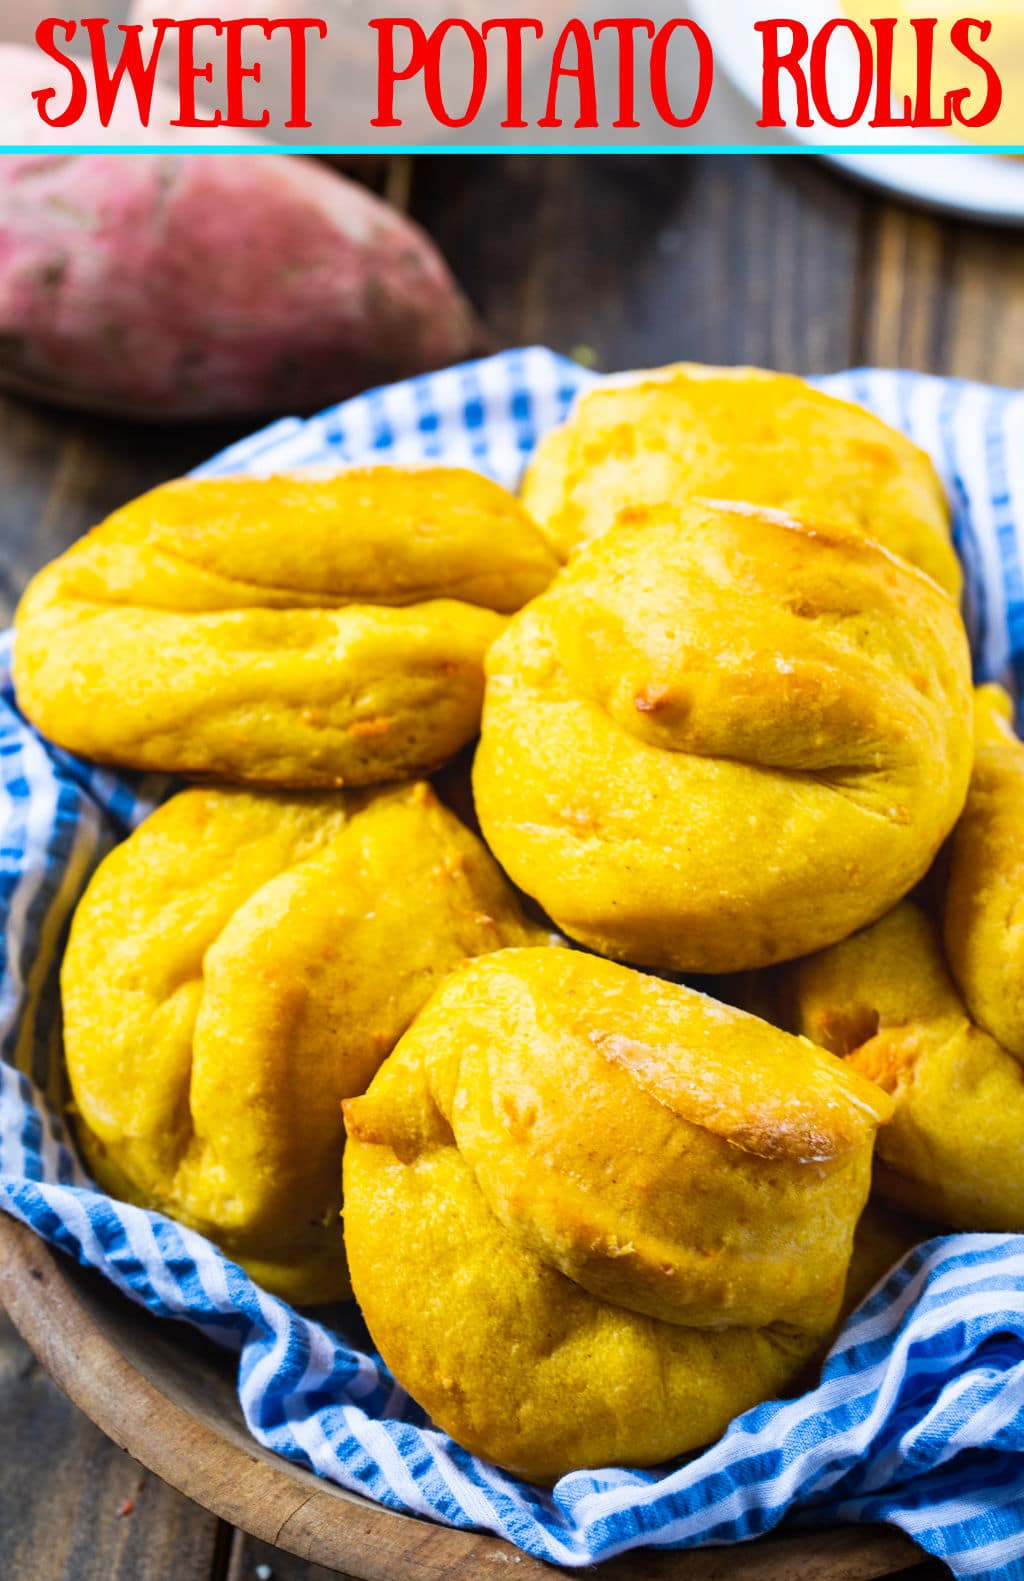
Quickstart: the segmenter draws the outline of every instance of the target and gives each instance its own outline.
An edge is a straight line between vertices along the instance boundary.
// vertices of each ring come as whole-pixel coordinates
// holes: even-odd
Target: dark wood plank
[[[150,1474],[104,1436],[57,1388],[4,1316],[0,1315],[0,1467],[0,1573],[20,1581],[204,1581],[213,1575],[218,1548],[225,1550],[229,1532],[219,1522]]]
[[[711,362],[751,362],[805,373],[849,364],[854,355],[862,310],[862,271],[872,197],[807,159],[554,156],[456,159],[437,156],[417,162],[411,212],[430,228],[501,343],[544,342],[565,353],[588,347],[603,370],[655,364],[682,358]]]
[[[902,366],[1015,386],[1024,385],[1024,236],[1020,232],[948,221],[935,216],[886,203],[880,204],[872,230],[864,282],[866,308],[861,361]]]
[[[185,425],[174,429],[127,424],[60,412],[12,398],[0,398],[0,625],[7,624],[20,591],[33,573],[120,504],[167,478],[180,475],[247,431],[251,424]]]
[[[848,1528],[834,1539],[831,1555],[808,1557],[806,1536],[776,1539],[768,1547],[760,1543],[738,1548],[713,1549],[688,1555],[687,1581],[796,1581],[856,1581],[949,1581],[949,1569],[935,1561],[878,1572],[878,1550],[865,1541],[864,1529]],[[236,1531],[226,1581],[351,1581],[341,1573],[290,1555]],[[632,1581],[650,1581],[650,1554],[640,1553],[623,1562]],[[602,1570],[590,1570],[596,1581],[600,1581]]]
[[[340,1571],[332,1570],[289,1554],[265,1542],[261,1542],[237,1530],[234,1535],[226,1581],[350,1581]]]

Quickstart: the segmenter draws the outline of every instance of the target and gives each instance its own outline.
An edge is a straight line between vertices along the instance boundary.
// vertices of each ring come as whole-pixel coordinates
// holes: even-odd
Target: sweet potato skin
[[[478,350],[483,340],[475,317],[430,240],[403,216],[345,177],[299,155],[67,155],[42,153],[0,157],[0,387],[63,405],[152,420],[311,410],[373,384],[443,365]]]

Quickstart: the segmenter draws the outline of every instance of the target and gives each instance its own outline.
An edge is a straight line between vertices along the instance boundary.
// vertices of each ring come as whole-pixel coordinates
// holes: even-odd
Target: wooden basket
[[[0,1300],[36,1356],[75,1404],[142,1465],[225,1521],[315,1563],[344,1571],[354,1581],[472,1581],[495,1574],[524,1581],[560,1573],[496,1538],[457,1531],[386,1510],[294,1466],[257,1444],[245,1428],[237,1398],[231,1357],[177,1322],[159,1320],[132,1304],[95,1272],[81,1269],[15,1221],[0,1212]],[[869,1581],[915,1566],[923,1556],[906,1536],[884,1527],[846,1526],[819,1533],[775,1536],[747,1545],[687,1552],[639,1552],[601,1565],[601,1581],[823,1581]]]

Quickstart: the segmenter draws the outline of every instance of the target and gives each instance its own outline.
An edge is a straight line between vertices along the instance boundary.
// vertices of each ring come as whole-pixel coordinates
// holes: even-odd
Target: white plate
[[[965,147],[954,138],[904,127],[866,135],[912,151],[874,154],[862,151],[863,132],[818,126],[812,129],[790,128],[774,135],[795,145],[814,145],[820,155],[865,181],[934,207],[1000,224],[1024,224],[1024,160]],[[689,11],[712,38],[717,63],[752,106],[759,106],[762,92],[760,39],[753,24],[765,16],[764,0],[693,0]],[[803,0],[786,14],[797,15],[813,30],[840,14],[833,0]],[[796,107],[783,96],[783,109],[788,121],[794,118]]]
[[[821,155],[860,178],[908,198],[967,217],[1005,225],[1024,225],[1024,159],[973,152],[957,153],[863,154],[837,151]]]

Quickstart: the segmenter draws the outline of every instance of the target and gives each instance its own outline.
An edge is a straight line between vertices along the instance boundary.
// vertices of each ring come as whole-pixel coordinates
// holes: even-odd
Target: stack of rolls
[[[547,941],[549,929],[529,916],[483,844],[438,798],[423,776],[449,760],[479,729],[485,651],[515,609],[550,582],[558,561],[519,503],[492,482],[460,469],[376,467],[327,476],[173,482],[124,507],[34,579],[16,615],[14,670],[19,705],[53,742],[99,760],[211,782],[175,794],[98,867],[76,911],[62,970],[65,1048],[79,1143],[97,1182],[120,1197],[165,1211],[209,1236],[271,1290],[300,1302],[336,1301],[350,1294],[339,1222],[343,1099],[361,1093],[433,990],[466,956]]]
[[[941,1226],[970,1230],[1024,1232],[1024,747],[1012,733],[1010,698],[998,687],[984,686],[977,693],[975,758],[966,805],[929,884],[873,925],[840,944],[785,967],[774,987],[779,1019],[834,1052],[889,1093],[895,1102],[894,1119],[879,1141],[878,1190],[889,1200]]]
[[[98,760],[200,781],[172,797],[98,867],[77,909],[62,972],[66,1051],[78,1139],[99,1183],[206,1233],[270,1289],[304,1303],[356,1297],[377,1348],[407,1391],[463,1446],[538,1482],[599,1464],[651,1465],[714,1441],[740,1410],[800,1386],[854,1301],[919,1229],[903,1212],[969,1230],[1023,1227],[1024,1095],[1024,760],[1001,693],[973,689],[946,498],[928,457],[876,418],[785,375],[679,366],[597,385],[538,447],[519,498],[456,468],[349,468],[335,475],[175,482],[125,507],[35,579],[17,614],[14,676],[23,711],[55,743]],[[479,837],[440,798],[428,779],[478,736],[471,777]]]

